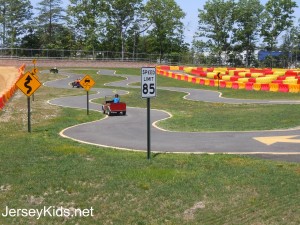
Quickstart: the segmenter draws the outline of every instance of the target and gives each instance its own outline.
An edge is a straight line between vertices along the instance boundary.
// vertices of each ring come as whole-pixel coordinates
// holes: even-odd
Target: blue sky
[[[186,42],[191,43],[193,36],[197,30],[198,22],[198,9],[203,9],[203,5],[205,4],[206,0],[175,0],[177,3],[182,9],[186,14],[186,18],[184,20],[185,28],[185,32]],[[296,16],[296,18],[300,18],[300,4],[299,0],[296,0],[298,7],[295,11],[294,16]],[[260,1],[263,5],[266,4],[267,0],[262,0]],[[294,21],[297,22],[297,21],[298,20]]]
[[[197,30],[198,20],[198,9],[203,9],[203,5],[205,4],[206,0],[175,0],[177,3],[186,14],[186,16],[183,22],[184,22],[185,28],[184,35],[185,33],[185,41],[189,43],[191,43],[193,36]],[[298,0],[297,1],[298,7],[295,11],[294,15],[298,18],[299,18],[300,10],[300,4]],[[42,0],[31,0],[33,6],[35,7],[36,4]],[[70,1],[66,0],[62,0],[62,2],[66,5]],[[264,4],[268,1],[266,0],[261,0],[261,3]]]

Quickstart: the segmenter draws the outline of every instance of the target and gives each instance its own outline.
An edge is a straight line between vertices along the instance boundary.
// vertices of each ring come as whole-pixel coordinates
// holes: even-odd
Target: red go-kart
[[[126,103],[122,102],[116,103],[113,102],[113,97],[111,96],[105,96],[105,102],[102,107],[103,114],[107,114],[109,116],[113,115],[111,114],[115,114],[120,115],[118,114],[122,113],[122,115],[126,115]]]

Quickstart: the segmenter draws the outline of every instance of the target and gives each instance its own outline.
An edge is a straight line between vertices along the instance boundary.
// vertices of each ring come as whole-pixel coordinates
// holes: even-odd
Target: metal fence
[[[172,64],[188,63],[192,63],[192,58],[185,55],[179,54],[167,54],[162,57],[158,54],[136,53],[125,52],[99,51],[70,50],[54,49],[35,49],[13,48],[0,48],[0,57],[5,58],[32,58],[55,59],[83,60],[115,61],[145,62],[153,63]]]

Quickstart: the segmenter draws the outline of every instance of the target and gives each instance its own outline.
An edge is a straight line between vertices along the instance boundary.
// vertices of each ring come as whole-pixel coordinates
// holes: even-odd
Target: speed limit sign
[[[143,67],[141,70],[141,86],[142,98],[149,98],[156,97],[156,68],[154,67]]]

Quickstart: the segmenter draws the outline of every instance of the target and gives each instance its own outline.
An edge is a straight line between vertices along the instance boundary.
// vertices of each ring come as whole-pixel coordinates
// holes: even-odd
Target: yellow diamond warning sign
[[[35,75],[39,72],[38,68],[33,68],[31,72],[31,74]]]
[[[30,72],[26,72],[25,75],[20,78],[16,84],[17,86],[23,93],[29,97],[30,96],[41,86],[41,84]]]
[[[88,91],[94,86],[95,82],[89,75],[87,75],[80,81],[80,85],[87,91]]]

